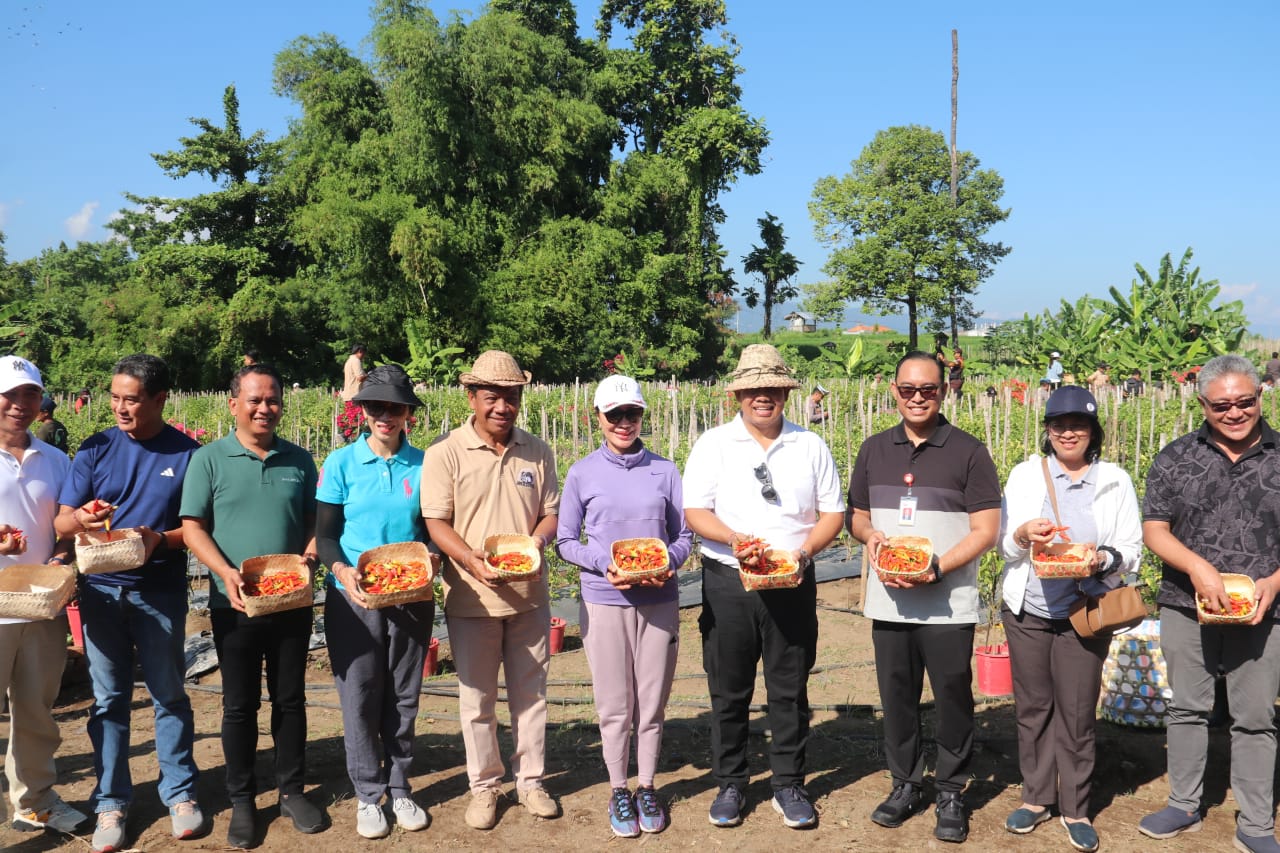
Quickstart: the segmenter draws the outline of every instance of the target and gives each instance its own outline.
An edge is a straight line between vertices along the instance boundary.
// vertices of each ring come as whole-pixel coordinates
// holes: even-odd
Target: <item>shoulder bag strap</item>
[[[1041,457],[1042,463],[1042,468],[1047,488],[1049,498],[1053,512],[1056,525],[1061,528],[1062,524],[1056,496],[1056,490],[1050,474],[1048,461],[1047,457]]]

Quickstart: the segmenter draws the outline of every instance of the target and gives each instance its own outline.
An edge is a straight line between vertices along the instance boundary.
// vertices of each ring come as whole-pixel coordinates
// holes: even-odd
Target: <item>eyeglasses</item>
[[[639,423],[643,416],[644,410],[637,407],[629,407],[631,408],[617,409],[602,413],[606,420],[611,424],[615,425],[624,419],[630,422]]]
[[[386,415],[393,417],[397,417],[407,414],[409,408],[406,404],[400,403],[392,403],[377,401],[369,401],[361,404],[366,413],[370,416],[376,418]]]
[[[778,494],[774,486],[771,475],[766,463],[762,463],[754,469],[754,475],[762,484],[761,494],[767,501],[772,502],[778,500]]]
[[[1073,422],[1062,424],[1049,424],[1046,428],[1048,433],[1055,437],[1060,437],[1068,433],[1079,435],[1091,432],[1091,425],[1086,422]]]
[[[1233,408],[1239,409],[1243,412],[1253,408],[1258,404],[1258,396],[1251,396],[1234,401],[1210,401],[1202,397],[1200,398],[1202,403],[1215,413],[1220,414],[1226,414]]]
[[[940,386],[936,384],[929,384],[918,386],[906,384],[895,384],[898,393],[903,400],[911,400],[918,394],[925,400],[931,400],[937,397],[940,390]]]

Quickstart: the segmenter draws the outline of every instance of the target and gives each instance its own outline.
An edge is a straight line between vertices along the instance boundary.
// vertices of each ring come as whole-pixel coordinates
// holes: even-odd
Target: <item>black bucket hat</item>
[[[420,402],[413,390],[413,385],[407,373],[400,366],[393,364],[384,364],[370,369],[359,392],[352,397],[352,402],[359,404],[370,402],[379,402],[404,404],[412,408],[418,407]]]

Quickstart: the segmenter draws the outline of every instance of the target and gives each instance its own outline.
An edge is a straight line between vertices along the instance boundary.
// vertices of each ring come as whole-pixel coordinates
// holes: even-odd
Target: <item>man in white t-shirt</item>
[[[683,481],[685,515],[688,526],[702,538],[703,610],[699,621],[712,708],[712,772],[721,788],[708,813],[711,824],[722,827],[738,826],[749,776],[747,757],[748,721],[758,662],[762,660],[767,696],[774,809],[791,829],[813,826],[818,820],[804,789],[805,751],[809,727],[808,674],[815,661],[818,632],[815,576],[811,558],[837,537],[843,522],[844,502],[834,458],[822,438],[783,418],[785,399],[798,384],[775,347],[763,344],[747,346],[728,386],[741,408],[738,417],[701,435],[689,454]],[[759,537],[771,548],[790,551],[804,572],[799,587],[747,592],[739,575],[739,560],[761,559]]]
[[[62,614],[51,620],[29,620],[0,617],[0,694],[8,693],[10,722],[4,766],[15,811],[14,826],[30,830],[46,828],[69,834],[87,820],[87,816],[64,803],[53,789],[57,776],[53,758],[62,738],[51,711],[60,687],[66,655],[67,619]],[[58,510],[57,496],[70,466],[66,454],[27,431],[39,411],[44,390],[39,372],[31,362],[16,356],[0,358],[0,572],[10,565],[36,563],[66,564],[70,559],[70,541],[56,539],[53,522]],[[0,800],[0,818],[5,812]]]

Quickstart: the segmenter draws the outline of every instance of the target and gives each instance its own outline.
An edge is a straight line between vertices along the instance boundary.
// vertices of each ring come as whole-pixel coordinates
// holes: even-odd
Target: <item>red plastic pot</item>
[[[550,634],[549,639],[550,653],[554,655],[560,653],[563,649],[563,645],[566,626],[566,620],[560,617],[552,616],[550,622]]]
[[[423,678],[433,676],[438,673],[438,664],[439,642],[438,638],[432,637],[427,646],[424,658],[423,673]]]
[[[977,681],[979,691],[988,696],[996,697],[1010,695],[1013,691],[1011,665],[1007,642],[999,645],[976,647],[975,658]]]

